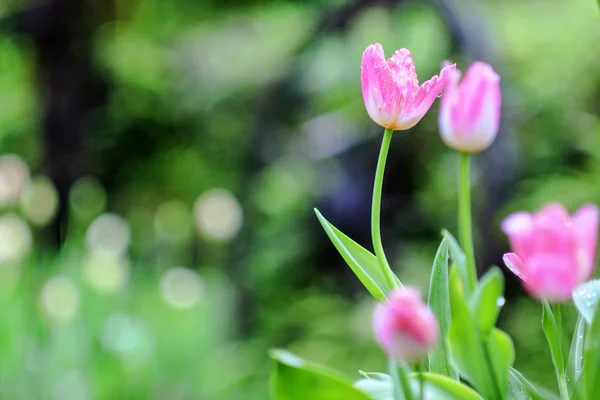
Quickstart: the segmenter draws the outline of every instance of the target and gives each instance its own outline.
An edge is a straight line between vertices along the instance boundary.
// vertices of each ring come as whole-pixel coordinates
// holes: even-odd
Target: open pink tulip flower
[[[409,362],[418,360],[425,356],[428,352],[436,346],[439,336],[439,330],[437,321],[434,315],[422,301],[418,290],[410,287],[406,287],[392,291],[385,302],[378,305],[375,310],[373,319],[375,336],[379,344],[389,357],[397,361],[405,361]]]
[[[460,84],[460,71],[456,70],[451,74],[450,81],[441,100],[440,111],[438,119],[441,136],[443,140],[449,147],[462,152],[479,152],[488,148],[494,140],[498,132],[501,106],[501,95],[499,83],[500,79],[489,64],[481,62],[475,62],[468,69]]]
[[[537,213],[517,212],[507,217],[502,223],[502,229],[508,237],[513,253],[504,254],[504,261],[508,268],[523,281],[525,289],[534,297],[539,299],[544,298],[550,302],[564,302],[570,299],[573,290],[577,285],[590,279],[595,268],[599,215],[598,208],[594,205],[584,205],[571,217],[562,205],[554,203],[548,205]]]
[[[363,99],[369,115],[375,122],[385,128],[396,130],[406,130],[417,124],[427,112],[449,81],[451,72],[455,71],[455,65],[450,65],[443,68],[439,76],[435,76],[419,86],[413,58],[411,52],[406,49],[397,50],[390,59],[386,59],[381,44],[369,45],[363,54],[361,65],[361,80]]]

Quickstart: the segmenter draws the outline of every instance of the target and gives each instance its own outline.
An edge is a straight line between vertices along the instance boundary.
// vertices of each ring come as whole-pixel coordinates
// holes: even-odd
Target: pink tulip
[[[456,70],[452,73],[449,83],[441,100],[440,111],[438,121],[442,139],[449,147],[462,152],[477,152],[487,149],[495,139],[499,128],[501,97],[499,82],[500,78],[489,65],[481,62],[475,62],[468,69],[463,80],[459,83],[460,71]]]
[[[390,293],[386,302],[378,305],[374,313],[374,330],[377,341],[389,357],[397,361],[415,361],[426,355],[428,351],[434,348],[437,343],[439,334],[438,326],[435,316],[421,300],[419,291],[415,288],[405,287],[401,289],[397,289]]]
[[[450,65],[442,69],[440,76],[436,76],[419,86],[413,59],[409,50],[405,49],[397,50],[392,57],[386,60],[382,46],[378,43],[370,46],[363,53],[361,65],[361,82],[364,102],[369,115],[378,125],[395,130],[403,130],[411,128],[418,123],[430,108],[436,98],[444,88],[449,80],[450,73],[455,70],[455,65]]]
[[[594,205],[584,205],[571,217],[561,204],[549,204],[537,213],[517,212],[507,217],[502,223],[502,229],[508,237],[513,252],[504,255],[504,261],[508,268],[523,281],[525,289],[533,296],[539,299],[545,298],[550,302],[559,302],[568,301],[574,288],[579,284],[591,278],[596,263],[596,250],[599,216],[598,208]]]

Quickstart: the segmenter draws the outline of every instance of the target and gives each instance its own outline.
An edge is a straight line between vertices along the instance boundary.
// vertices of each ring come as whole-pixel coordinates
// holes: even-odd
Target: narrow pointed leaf
[[[564,373],[565,366],[564,365],[564,357],[562,347],[562,343],[560,335],[554,315],[547,301],[543,299],[543,309],[542,322],[543,330],[550,348],[553,363],[556,369],[560,374]]]
[[[567,372],[570,382],[573,388],[577,384],[582,372],[583,368],[584,341],[586,324],[584,319],[580,313],[576,324],[571,343],[567,367]]]
[[[434,351],[430,352],[428,357],[429,363],[429,372],[436,373],[458,380],[458,373],[451,363],[450,352],[447,340],[451,318],[450,311],[449,289],[448,282],[448,240],[444,238],[439,247],[433,263],[429,292],[428,304],[438,321],[440,329],[440,344]]]
[[[386,282],[376,257],[371,253],[345,235],[326,220],[319,211],[315,209],[315,213],[328,236],[340,254],[361,282],[373,297],[379,301],[386,300],[386,295],[390,289]]]

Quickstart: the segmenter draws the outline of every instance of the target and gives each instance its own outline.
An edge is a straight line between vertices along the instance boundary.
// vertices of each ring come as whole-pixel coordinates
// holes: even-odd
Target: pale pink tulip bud
[[[494,140],[498,132],[499,126],[501,103],[501,96],[499,83],[500,78],[487,63],[476,62],[471,65],[460,83],[460,71],[456,70],[451,74],[450,81],[441,100],[440,111],[438,119],[441,136],[443,140],[449,147],[462,152],[479,152],[488,148]]]
[[[413,58],[411,52],[406,49],[397,50],[392,57],[386,60],[382,46],[378,43],[370,46],[363,53],[361,65],[361,83],[364,102],[369,115],[375,122],[383,127],[395,130],[406,130],[417,124],[428,111],[436,98],[448,83],[451,72],[455,70],[455,65],[450,65],[442,69],[440,76],[436,76],[419,86]]]
[[[594,205],[584,205],[571,217],[561,204],[549,204],[537,213],[517,212],[507,217],[502,223],[502,229],[508,237],[513,253],[504,254],[504,261],[508,268],[523,281],[525,289],[535,298],[545,298],[550,302],[561,302],[568,301],[574,288],[579,284],[590,279],[593,273],[596,261],[596,251],[599,216],[598,208]]]
[[[390,293],[386,302],[378,304],[374,313],[374,326],[375,336],[379,344],[388,356],[397,361],[416,361],[423,357],[437,345],[439,334],[438,324],[434,315],[430,310],[421,300],[419,291],[415,288],[405,287],[401,289],[397,289]]]

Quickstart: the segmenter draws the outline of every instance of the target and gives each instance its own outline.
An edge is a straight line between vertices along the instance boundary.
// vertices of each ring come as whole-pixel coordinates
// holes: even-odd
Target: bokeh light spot
[[[123,288],[128,283],[130,269],[128,261],[122,257],[119,253],[98,251],[90,251],[84,258],[82,262],[82,275],[84,279],[90,286],[99,291],[104,292],[114,292]]]
[[[216,188],[205,192],[199,197],[194,206],[194,213],[196,226],[198,230],[203,236],[219,241],[225,241],[230,239],[240,231],[243,221],[243,213],[239,203],[233,194],[229,191],[224,189]]]
[[[175,267],[166,271],[161,278],[159,286],[160,294],[166,303],[175,308],[184,309],[188,309],[197,304],[202,297],[204,290],[204,283],[200,277],[195,271],[182,267]]]
[[[0,156],[0,206],[6,207],[15,204],[18,200],[21,193],[29,181],[29,170],[27,166],[19,156],[12,154]]]
[[[32,245],[32,237],[30,229],[26,222],[21,218],[13,213],[0,216],[0,265],[12,264],[21,261],[24,256],[28,253]]]
[[[43,176],[38,176],[31,180],[23,192],[20,198],[20,207],[22,212],[29,221],[36,226],[43,227],[49,224],[55,216],[58,209],[59,200],[57,191],[51,180]]]
[[[78,288],[71,278],[60,276],[56,276],[46,281],[41,290],[41,302],[43,309],[49,317],[59,320],[70,320],[78,311],[80,303],[80,294]]]
[[[106,213],[97,217],[90,225],[86,233],[86,242],[89,249],[93,251],[110,252],[121,254],[127,251],[130,243],[130,229],[126,220],[122,217],[116,214],[110,213]]]

